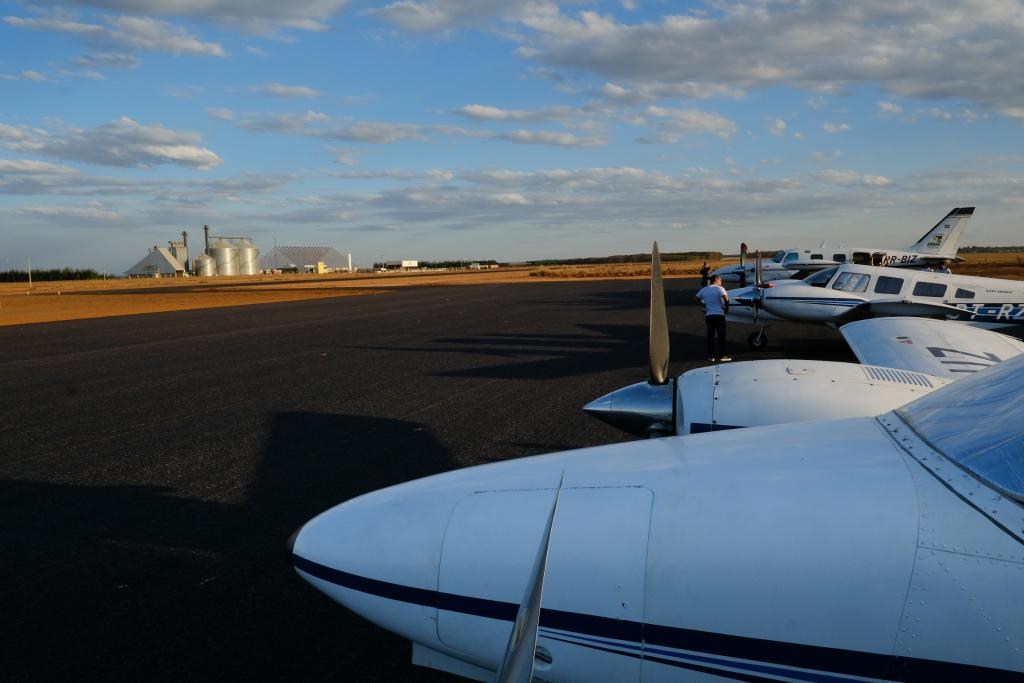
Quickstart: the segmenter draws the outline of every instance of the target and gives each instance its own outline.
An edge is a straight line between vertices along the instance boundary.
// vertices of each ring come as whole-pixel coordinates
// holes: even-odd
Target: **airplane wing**
[[[856,310],[866,311],[876,315],[891,316],[958,316],[963,314],[963,310],[953,306],[937,302],[936,303],[900,298],[889,298],[887,299],[876,299],[868,301],[856,307]]]
[[[908,370],[950,379],[956,379],[1024,353],[1024,341],[1008,336],[959,322],[909,317],[888,317],[863,320],[844,325],[838,329],[861,363],[878,366]]]

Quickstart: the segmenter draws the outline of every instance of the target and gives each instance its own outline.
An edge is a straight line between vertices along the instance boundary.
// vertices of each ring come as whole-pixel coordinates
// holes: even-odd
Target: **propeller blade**
[[[667,317],[660,259],[657,242],[654,242],[652,250],[650,301],[649,343],[650,383],[658,385],[665,384],[668,380],[668,369],[670,353],[670,347]]]
[[[753,324],[756,326],[758,321],[759,312],[764,302],[764,294],[761,252],[757,249],[756,253],[755,270],[755,289],[757,296],[753,302],[752,311]]]
[[[544,583],[551,533],[564,477],[563,471],[551,508],[541,544],[534,562],[524,596],[520,604],[502,663],[495,678],[495,683],[528,683],[532,681]]]

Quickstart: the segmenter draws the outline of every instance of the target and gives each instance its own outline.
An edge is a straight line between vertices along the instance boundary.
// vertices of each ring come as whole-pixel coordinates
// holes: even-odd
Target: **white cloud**
[[[56,17],[33,19],[8,15],[3,21],[12,26],[67,33],[99,45],[115,45],[137,50],[165,52],[177,55],[187,54],[222,57],[228,56],[219,43],[205,42],[195,37],[182,27],[163,21],[146,18],[128,16],[108,17],[106,25],[84,23]]]
[[[284,98],[311,97],[322,95],[322,92],[311,87],[294,85],[286,85],[276,82],[271,82],[257,86],[252,86],[250,90],[273,96]]]
[[[91,52],[78,57],[75,61],[76,66],[93,69],[99,68],[122,69],[135,69],[141,64],[140,60],[135,56],[129,53],[109,52]]]
[[[833,134],[848,131],[851,127],[845,123],[833,123],[827,122],[822,125],[823,130],[828,133]]]
[[[601,146],[608,142],[603,138],[591,136],[579,136],[568,132],[537,130],[494,131],[471,129],[455,126],[336,119],[320,112],[307,111],[301,114],[282,114],[266,116],[251,116],[243,118],[238,125],[246,130],[287,134],[294,134],[323,139],[376,144],[388,144],[406,141],[421,141],[429,139],[432,134],[481,139],[501,140],[524,144],[536,144],[583,148]]]
[[[42,81],[46,80],[46,76],[38,71],[30,70],[25,70],[21,72],[21,77],[28,80],[38,81]]]
[[[538,131],[524,130],[520,129],[504,133],[493,134],[490,136],[503,140],[525,144],[534,144],[551,145],[565,147],[578,147],[582,148],[604,146],[608,141],[594,137],[582,137],[566,132],[548,131],[544,130]]]
[[[899,114],[903,111],[902,107],[894,103],[887,101],[879,101],[877,105],[879,112],[886,114]]]
[[[15,214],[43,217],[50,219],[65,219],[72,223],[84,221],[89,222],[114,222],[119,221],[123,218],[117,211],[113,210],[98,202],[91,202],[84,205],[73,206],[57,205],[27,205],[15,209]]]
[[[712,2],[689,13],[634,20],[586,10],[565,15],[554,3],[514,4],[523,47],[519,54],[550,67],[586,73],[623,86],[689,84],[734,88],[742,91],[783,86],[819,93],[809,103],[816,108],[827,104],[820,94],[838,95],[858,85],[872,85],[893,96],[930,100],[957,98],[997,110],[1024,107],[1024,93],[1019,76],[1024,70],[1024,10],[1018,1],[946,0],[898,3],[887,0],[864,0],[854,3],[837,3],[827,0],[788,2],[761,0],[737,0],[733,2]],[[439,11],[449,5],[441,0],[417,5]],[[458,25],[450,20],[443,28]]]
[[[454,112],[466,117],[477,120],[498,121],[515,120],[520,121],[529,118],[529,112],[518,110],[508,110],[486,105],[474,104],[470,104],[460,108]]]
[[[736,123],[716,113],[692,109],[678,109],[661,107],[652,105],[646,109],[646,113],[650,116],[667,119],[659,124],[664,137],[670,141],[676,138],[681,134],[711,134],[726,140],[736,133]]]
[[[812,155],[812,159],[817,162],[821,162],[841,158],[843,153],[839,150],[833,150],[829,152],[814,152]]]
[[[234,111],[228,108],[210,107],[206,109],[207,114],[212,118],[228,121],[233,121],[235,117]]]
[[[274,34],[283,29],[322,31],[327,30],[329,20],[347,6],[349,0],[289,0],[285,2],[276,0],[73,0],[73,4],[90,6],[105,10],[123,12],[138,15],[165,16],[204,21],[216,22],[257,34]]]
[[[350,148],[330,148],[330,151],[333,155],[336,163],[346,166],[355,166],[359,164],[358,151]]]
[[[813,172],[810,175],[813,179],[837,185],[852,186],[863,185],[861,186],[883,187],[892,184],[892,180],[886,177],[879,175],[863,174],[850,170],[839,170],[827,169]]]
[[[111,166],[142,167],[171,164],[206,170],[216,167],[222,160],[211,150],[198,146],[201,137],[197,134],[169,129],[159,123],[147,127],[125,116],[110,123],[89,129],[71,127],[50,131],[22,126],[16,127],[0,124],[0,146],[17,151],[39,154],[67,160]]]
[[[399,0],[380,8],[369,10],[368,14],[375,16],[413,32],[440,32],[469,26],[485,24],[495,19],[513,20],[521,17],[535,7],[543,7],[547,3],[528,0],[478,0],[468,3],[461,0]]]
[[[72,174],[78,172],[67,166],[48,163],[34,160],[20,159],[0,159],[0,172],[22,174]]]
[[[785,121],[781,119],[776,119],[770,124],[769,131],[771,134],[776,136],[780,136],[784,135],[787,127],[787,125]]]

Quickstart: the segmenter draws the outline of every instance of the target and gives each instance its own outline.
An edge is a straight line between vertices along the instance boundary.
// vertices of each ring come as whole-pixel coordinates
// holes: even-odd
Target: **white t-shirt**
[[[706,307],[706,315],[724,315],[723,297],[729,299],[726,291],[721,285],[708,285],[698,292],[697,297],[703,301]]]

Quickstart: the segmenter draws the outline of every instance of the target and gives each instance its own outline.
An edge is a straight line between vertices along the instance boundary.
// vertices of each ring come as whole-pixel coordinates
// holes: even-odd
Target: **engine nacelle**
[[[766,290],[762,300],[762,308],[774,315],[784,319],[805,322],[825,322],[834,321],[844,317],[854,308],[865,303],[866,299],[841,291],[803,285],[797,281],[797,286]]]
[[[928,393],[950,381],[921,373],[842,362],[787,360],[761,360],[715,365],[689,371],[678,377],[675,422],[678,435],[735,428],[812,420],[872,416],[888,412]]]
[[[639,436],[692,433],[812,420],[872,416],[889,412],[952,381],[921,373],[869,365],[827,361],[759,360],[714,365],[688,371],[666,385],[636,384],[610,393],[583,407],[588,413],[614,426]]]

